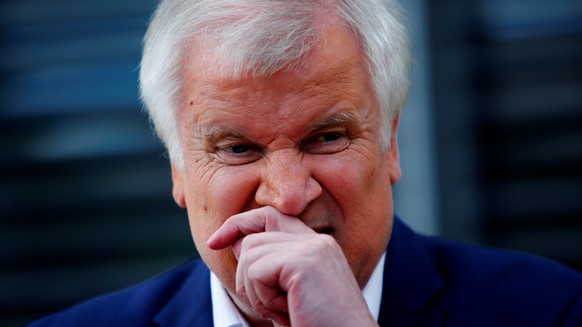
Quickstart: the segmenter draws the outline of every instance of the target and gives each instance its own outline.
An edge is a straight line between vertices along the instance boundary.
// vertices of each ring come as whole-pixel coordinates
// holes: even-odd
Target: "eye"
[[[302,148],[304,152],[315,154],[331,154],[339,152],[345,149],[350,144],[350,139],[346,131],[331,131],[317,134],[310,137],[302,144]]]
[[[230,147],[230,151],[236,154],[241,154],[246,152],[250,150],[250,146],[246,144],[237,144]]]
[[[263,155],[263,150],[258,146],[254,144],[242,143],[228,143],[216,146],[215,152],[218,158],[226,164],[231,165],[239,165],[251,163],[259,159]]]
[[[319,136],[319,140],[318,141],[324,142],[328,142],[335,141],[339,139],[343,136],[341,133],[337,132],[329,132],[331,133],[326,133],[322,135]]]

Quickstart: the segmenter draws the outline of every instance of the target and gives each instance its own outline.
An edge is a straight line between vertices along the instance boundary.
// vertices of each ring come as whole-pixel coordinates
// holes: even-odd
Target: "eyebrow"
[[[306,134],[310,134],[318,130],[325,129],[325,128],[339,126],[346,127],[352,124],[357,120],[358,116],[357,114],[350,112],[339,112],[331,115],[321,120],[316,122],[307,128]]]
[[[331,115],[308,126],[304,132],[304,134],[308,135],[322,129],[339,126],[346,127],[350,125],[357,120],[358,115],[356,113],[348,112],[339,112]],[[221,140],[228,139],[238,139],[244,142],[253,143],[257,143],[255,139],[242,131],[229,128],[222,126],[212,126],[209,130],[204,133],[204,138],[207,143],[214,144]]]
[[[212,126],[208,131],[204,133],[204,137],[207,142],[211,143],[215,143],[221,140],[232,138],[230,139],[239,139],[246,142],[252,143],[256,143],[254,139],[247,134],[237,130],[221,126]]]

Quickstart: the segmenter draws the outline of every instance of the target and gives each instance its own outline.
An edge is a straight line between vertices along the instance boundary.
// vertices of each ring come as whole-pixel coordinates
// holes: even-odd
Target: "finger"
[[[300,242],[312,239],[321,235],[315,233],[311,234],[303,234],[305,233],[296,234],[285,232],[278,232],[268,231],[270,232],[265,232],[248,235],[241,239],[240,240],[240,251],[244,252],[263,245],[276,246],[281,243]],[[287,252],[293,248],[293,244],[288,244],[289,247],[285,249]]]
[[[248,304],[260,302],[249,282],[252,281],[248,278],[248,269],[257,261],[262,257],[272,253],[277,253],[277,256],[284,257],[297,242],[302,242],[314,236],[305,234],[294,234],[278,232],[264,232],[266,233],[253,234],[238,240],[233,247],[238,263],[235,278],[236,291],[240,298]],[[286,298],[276,300],[282,303],[272,308],[286,313],[287,304],[286,303]],[[273,285],[273,290],[279,290],[276,280]]]
[[[295,234],[280,232],[262,232],[264,233],[251,234],[239,239],[233,243],[232,248],[233,248],[233,252],[237,260],[239,260],[242,251],[247,251],[255,247],[260,246],[264,244],[271,244],[285,242],[297,241],[301,241],[307,239],[313,235],[307,234]]]
[[[242,255],[239,259],[235,279],[237,294],[246,300],[250,304],[254,306],[261,302],[267,309],[272,310],[287,312],[287,306],[286,293],[284,289],[281,285],[281,273],[289,262],[294,262],[297,256],[304,256],[305,250],[294,253],[289,251],[301,243],[306,243],[311,236],[300,234],[294,234],[274,232],[260,233],[262,234],[250,235],[244,238],[242,248]]]
[[[253,292],[253,288],[249,289],[249,269],[258,261],[263,257],[267,256],[274,253],[280,257],[284,257],[295,244],[304,240],[307,236],[300,234],[292,234],[276,232],[268,232],[264,233],[250,235],[235,243],[240,245],[242,255],[238,259],[239,261],[237,267],[235,278],[236,291],[246,302],[250,304],[258,299],[248,292]],[[271,286],[275,291],[279,289],[276,276]],[[284,311],[286,306],[277,307],[277,309]]]
[[[276,271],[281,269],[281,262],[276,262],[276,258],[281,258],[284,251],[288,249],[289,243],[277,244],[274,252],[266,246],[259,247],[253,250],[252,257],[259,257],[249,265],[243,264],[244,268],[237,272],[237,291],[241,297],[244,296],[250,305],[265,318],[276,321],[280,325],[289,325],[289,312],[287,300],[287,294],[279,285]],[[267,281],[262,279],[263,275],[260,270],[264,270],[266,266],[273,269],[268,274],[274,278]],[[265,251],[271,254],[264,255]],[[238,287],[243,283],[244,287]],[[245,261],[244,256],[241,261]]]
[[[223,224],[207,241],[209,248],[216,250],[223,249],[234,244],[239,239],[247,235],[257,233],[268,231],[279,231],[291,233],[315,233],[311,229],[304,224],[300,219],[282,214],[274,208],[270,207],[263,207],[261,208],[252,210],[232,216],[226,220]]]

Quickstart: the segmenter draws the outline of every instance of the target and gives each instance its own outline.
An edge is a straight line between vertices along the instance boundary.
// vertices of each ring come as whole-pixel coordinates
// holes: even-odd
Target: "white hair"
[[[140,73],[140,87],[142,100],[158,135],[167,148],[171,159],[179,168],[183,165],[183,154],[176,121],[182,84],[182,64],[187,47],[194,41],[201,42],[226,56],[218,61],[219,69],[234,78],[250,75],[255,77],[268,76],[283,69],[292,69],[300,65],[319,38],[321,29],[328,17],[336,17],[344,21],[354,32],[358,38],[363,51],[372,86],[385,119],[382,119],[381,140],[384,147],[389,148],[392,122],[405,103],[408,95],[411,60],[409,38],[396,0],[162,0],[153,17],[145,37]]]

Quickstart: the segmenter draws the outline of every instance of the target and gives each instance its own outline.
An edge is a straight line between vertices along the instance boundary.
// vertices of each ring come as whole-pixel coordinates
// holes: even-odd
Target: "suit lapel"
[[[158,314],[154,319],[157,324],[162,327],[213,327],[212,306],[210,288],[210,272],[203,262],[199,260],[197,265],[193,269],[191,274],[184,284],[176,294]]]
[[[444,288],[444,281],[431,258],[422,238],[414,233],[397,218],[395,217],[393,231],[387,251],[384,270],[383,289],[379,319],[379,326],[440,326],[446,314],[441,306],[433,306]]]

